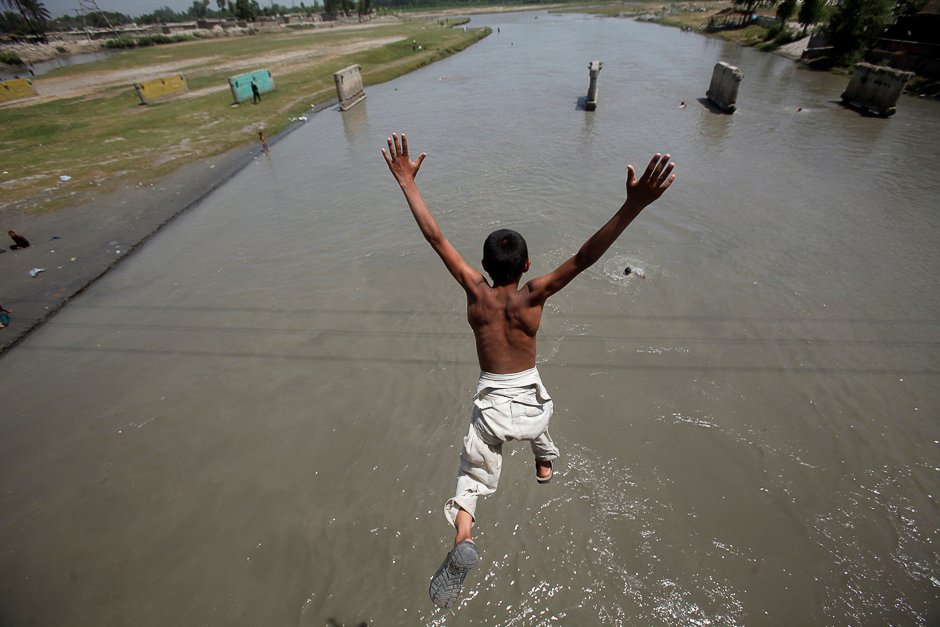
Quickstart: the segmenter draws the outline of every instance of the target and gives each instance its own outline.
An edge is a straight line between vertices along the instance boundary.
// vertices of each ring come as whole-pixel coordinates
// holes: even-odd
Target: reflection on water
[[[709,146],[713,148],[721,148],[725,137],[733,123],[731,117],[720,111],[705,98],[695,99],[700,107],[695,114],[699,121],[699,128],[703,145]]]
[[[32,64],[33,71],[37,77],[45,74],[54,69],[76,65],[85,64],[105,59],[116,53],[113,51],[99,51],[99,52],[68,55],[63,56],[44,61],[39,61]],[[32,77],[26,66],[19,67],[10,65],[10,69],[5,70],[0,67],[0,80],[9,80],[16,77],[25,78],[30,78]]]
[[[347,112],[323,111],[158,236],[5,357],[0,425],[1,623],[78,624],[425,624],[933,624],[938,619],[938,345],[938,186],[931,168],[940,155],[937,103],[904,98],[890,121],[864,118],[835,104],[845,79],[802,71],[784,59],[655,25],[539,12],[473,18],[501,30],[451,59],[386,84],[367,87],[369,100]],[[455,613],[430,607],[426,587],[450,540],[440,508],[451,491],[477,369],[461,293],[419,233],[378,152],[392,130],[407,131],[412,150],[429,152],[417,181],[450,241],[474,263],[487,233],[500,226],[519,229],[528,239],[535,275],[563,262],[621,204],[626,162],[643,167],[652,151],[670,150],[679,166],[676,186],[636,221],[603,260],[546,305],[537,363],[557,405],[552,432],[564,455],[551,486],[536,486],[526,447],[507,447],[500,491],[481,502],[476,530],[482,558]],[[716,115],[698,104],[718,59],[745,70],[735,115]],[[596,112],[577,111],[591,58],[604,60]],[[625,266],[644,269],[645,279],[622,274]]]
[[[363,100],[351,109],[340,115],[348,143],[353,143],[359,138],[366,138],[362,136],[368,132],[368,105],[367,100]]]

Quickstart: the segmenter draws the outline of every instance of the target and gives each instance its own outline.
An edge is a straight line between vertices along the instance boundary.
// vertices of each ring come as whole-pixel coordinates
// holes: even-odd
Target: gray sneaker
[[[455,603],[461,591],[465,577],[476,564],[478,557],[477,549],[474,543],[464,540],[458,544],[450,551],[442,564],[430,582],[429,595],[432,602],[437,606],[443,608],[448,608]]]

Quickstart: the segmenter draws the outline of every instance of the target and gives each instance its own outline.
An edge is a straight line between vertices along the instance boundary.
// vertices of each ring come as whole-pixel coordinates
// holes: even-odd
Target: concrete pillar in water
[[[590,82],[585,107],[587,111],[595,111],[597,104],[597,78],[603,66],[602,62],[598,60],[592,60],[589,64]]]
[[[339,103],[341,111],[346,111],[366,98],[363,86],[361,74],[361,66],[357,65],[353,65],[334,73],[334,78],[336,86]]]
[[[849,106],[885,117],[895,114],[895,106],[903,89],[914,73],[897,70],[889,67],[878,66],[863,62],[856,64],[848,86],[841,96],[842,102]]]
[[[736,109],[736,101],[739,85],[743,78],[743,72],[736,67],[724,62],[720,62],[715,65],[709,88],[706,93],[707,99],[725,113],[733,113]]]

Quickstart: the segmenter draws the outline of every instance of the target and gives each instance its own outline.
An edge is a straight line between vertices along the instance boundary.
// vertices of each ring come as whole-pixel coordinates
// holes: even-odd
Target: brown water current
[[[347,113],[321,112],[158,236],[0,360],[0,625],[12,625],[384,625],[928,625],[940,622],[940,245],[940,106],[904,96],[891,120],[863,117],[835,103],[849,79],[800,70],[789,60],[656,25],[541,12],[473,18],[495,33],[461,54],[389,83],[367,87],[368,101]],[[413,149],[430,153],[417,180],[447,236],[470,261],[479,260],[484,236],[496,227],[516,228],[528,238],[533,276],[550,270],[578,248],[621,204],[626,162],[643,165],[654,150],[670,151],[678,165],[678,183],[640,217],[597,265],[548,303],[539,341],[539,368],[556,404],[552,433],[562,452],[553,483],[539,487],[527,445],[507,446],[500,491],[480,502],[476,532],[482,556],[457,608],[438,611],[427,600],[427,585],[453,537],[441,510],[452,489],[478,368],[461,292],[421,237],[378,151],[391,130],[407,131]],[[713,114],[699,102],[719,59],[740,66],[745,74],[734,116]],[[597,112],[578,111],[591,59],[603,59]],[[624,267],[642,268],[647,278],[623,275]]]

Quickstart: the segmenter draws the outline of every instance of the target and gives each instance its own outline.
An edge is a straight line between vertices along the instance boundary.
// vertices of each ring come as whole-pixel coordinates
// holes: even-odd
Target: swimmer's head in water
[[[517,282],[528,268],[529,262],[527,247],[525,240],[519,233],[509,229],[501,229],[491,233],[486,239],[483,248],[483,266],[492,279],[494,285],[504,285]]]

